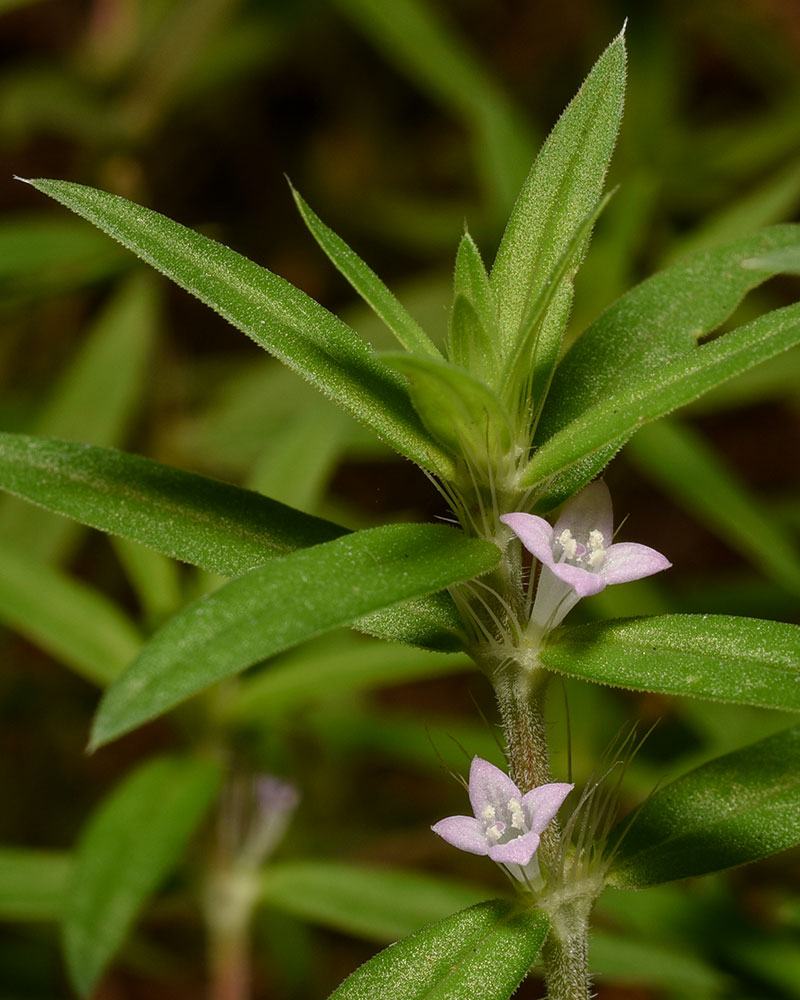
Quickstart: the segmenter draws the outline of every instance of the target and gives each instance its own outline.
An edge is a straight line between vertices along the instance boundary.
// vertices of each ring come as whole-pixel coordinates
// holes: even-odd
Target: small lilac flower
[[[499,518],[515,533],[522,543],[542,564],[531,619],[532,624],[548,631],[558,625],[580,598],[600,593],[607,585],[637,580],[669,568],[671,564],[662,554],[647,546],[635,543],[613,543],[613,518],[610,494],[604,482],[597,481],[587,486],[567,503],[554,527],[541,517],[525,513],[510,513]]]
[[[491,860],[509,867],[515,877],[523,878],[520,870],[530,863],[538,848],[541,834],[550,823],[574,785],[565,783],[554,783],[543,785],[523,794],[509,776],[490,763],[476,756],[471,763],[469,782],[469,794],[474,816],[454,816],[443,819],[433,826],[432,830],[453,846],[470,853],[488,856]]]

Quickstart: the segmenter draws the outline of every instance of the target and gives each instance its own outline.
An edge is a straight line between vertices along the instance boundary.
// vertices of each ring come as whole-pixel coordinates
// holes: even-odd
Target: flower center
[[[555,538],[562,551],[563,559],[570,564],[593,571],[598,570],[606,558],[606,550],[602,532],[596,529],[590,531],[585,544],[577,540],[569,529],[565,529]]]
[[[481,818],[485,825],[485,837],[490,844],[505,843],[516,838],[525,832],[526,824],[524,812],[521,800],[516,798],[510,798],[507,802],[496,807],[488,803],[482,811]]]

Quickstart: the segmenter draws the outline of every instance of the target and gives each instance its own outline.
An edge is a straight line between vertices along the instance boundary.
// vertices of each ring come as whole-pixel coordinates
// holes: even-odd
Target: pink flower
[[[554,527],[541,517],[521,512],[504,515],[499,520],[513,530],[524,547],[542,563],[531,620],[536,625],[545,630],[555,628],[581,597],[597,594],[608,585],[637,580],[668,568],[672,565],[662,554],[647,546],[635,543],[613,543],[613,517],[610,495],[604,482],[598,481],[590,484],[568,502]]]
[[[451,816],[436,823],[431,829],[455,848],[479,855],[485,855],[499,864],[524,867],[530,863],[538,848],[541,834],[553,819],[564,800],[574,786],[566,783],[552,783],[541,786],[523,794],[509,776],[490,763],[476,756],[471,763],[469,782],[469,794],[474,816]],[[512,867],[512,873],[517,875],[516,869]]]

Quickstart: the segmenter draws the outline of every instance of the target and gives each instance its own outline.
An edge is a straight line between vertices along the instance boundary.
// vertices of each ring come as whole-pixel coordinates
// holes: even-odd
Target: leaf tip
[[[15,180],[27,184],[31,186],[35,186],[35,182],[31,179],[25,178],[19,175],[13,174],[12,177]]]

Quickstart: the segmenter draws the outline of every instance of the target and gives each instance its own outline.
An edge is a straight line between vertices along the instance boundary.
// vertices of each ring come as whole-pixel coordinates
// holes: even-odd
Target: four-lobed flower
[[[487,761],[476,756],[471,763],[468,792],[474,816],[449,816],[434,825],[432,830],[454,847],[470,853],[487,856],[492,860],[507,867],[515,877],[525,880],[523,870],[532,860],[538,848],[541,835],[551,822],[574,785],[566,783],[549,783],[523,793],[507,774]]]
[[[541,516],[518,512],[504,515],[499,519],[514,532],[525,547],[541,564],[535,599],[531,615],[531,623],[546,632],[557,626],[580,598],[596,594],[609,585],[637,580],[669,568],[672,564],[662,554],[645,545],[634,543],[613,543],[613,518],[610,494],[602,480],[588,485],[568,502],[554,527]]]

